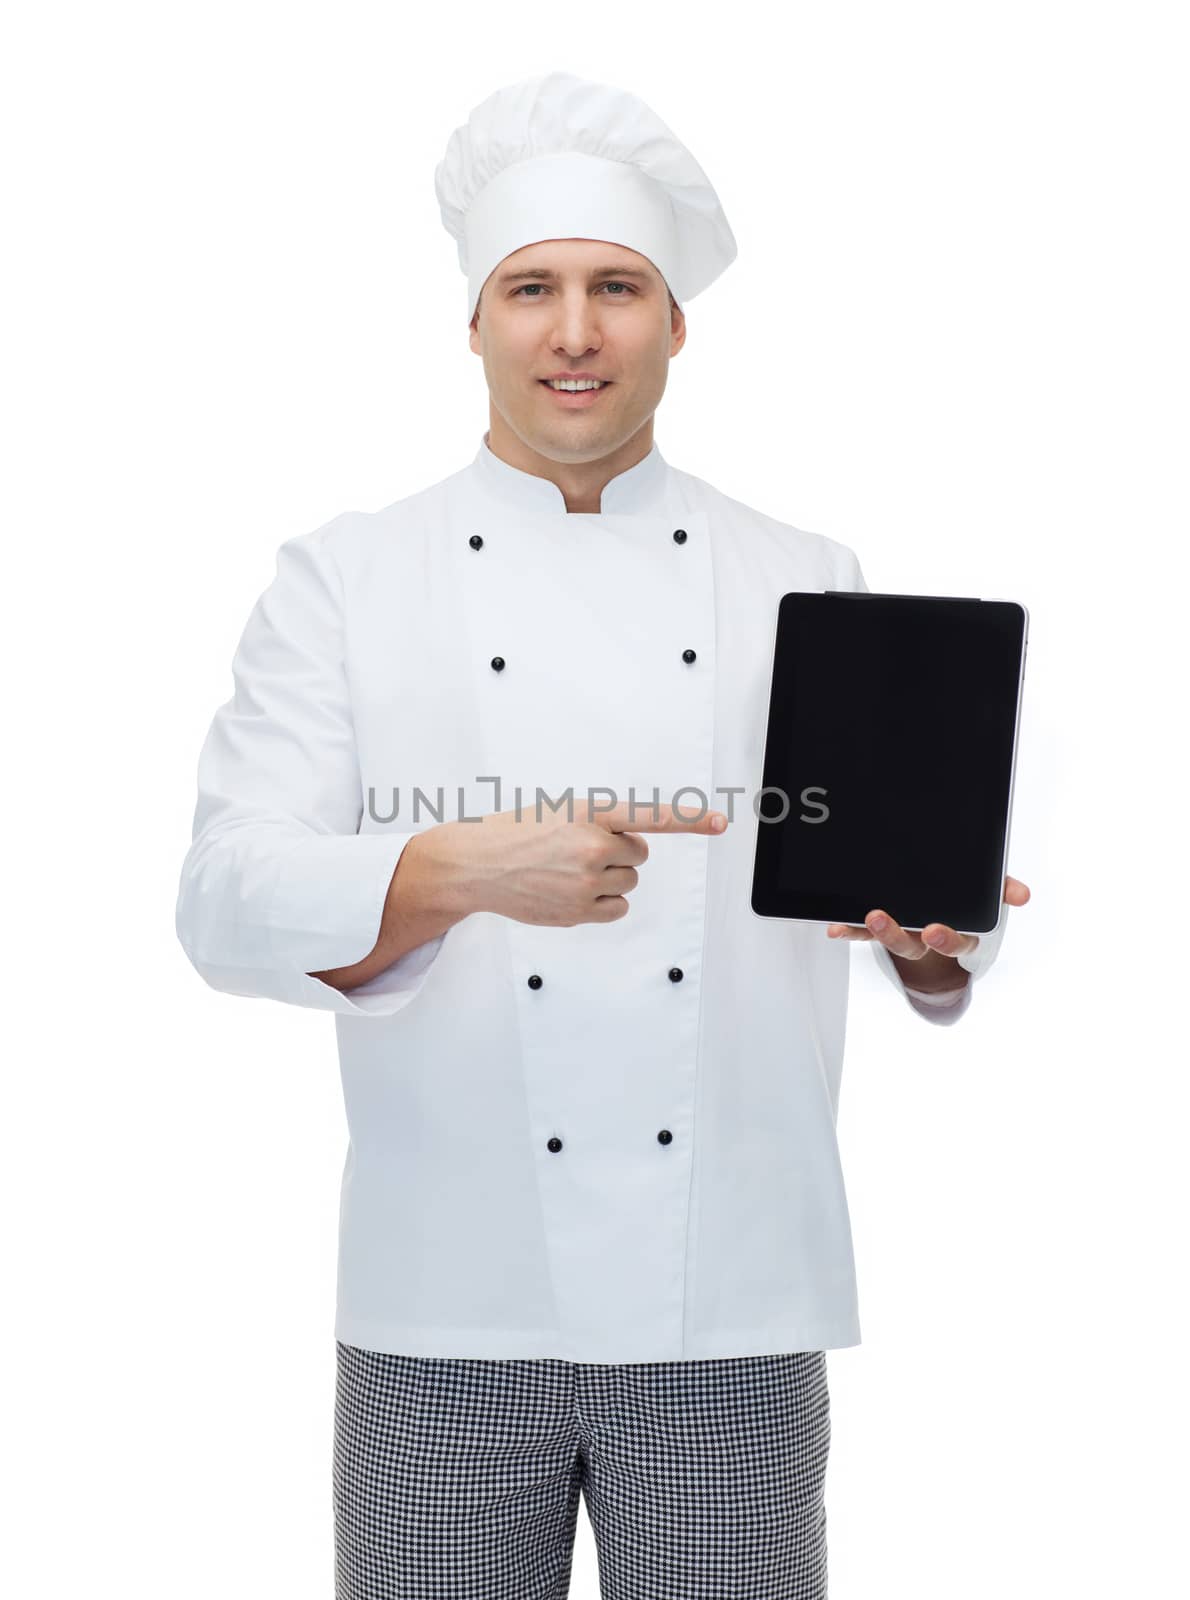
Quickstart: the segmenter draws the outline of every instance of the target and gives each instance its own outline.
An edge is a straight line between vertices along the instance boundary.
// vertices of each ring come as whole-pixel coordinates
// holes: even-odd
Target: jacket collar
[[[472,465],[472,472],[479,487],[512,508],[527,512],[566,513],[565,499],[560,489],[550,480],[515,467],[493,453],[488,444],[488,435],[485,431]],[[599,514],[644,515],[661,511],[665,502],[668,467],[655,441],[647,455],[631,467],[611,478],[602,490]]]

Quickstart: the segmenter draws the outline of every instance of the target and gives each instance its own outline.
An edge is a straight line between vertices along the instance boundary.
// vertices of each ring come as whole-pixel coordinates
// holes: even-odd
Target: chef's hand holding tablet
[[[934,922],[927,924],[920,934],[905,930],[883,910],[875,909],[867,914],[863,928],[837,923],[828,924],[828,937],[866,941],[875,938],[884,944],[894,958],[926,964],[913,969],[911,981],[914,987],[937,987],[939,991],[962,986],[967,981],[954,968],[954,957],[974,951],[980,942],[978,935],[961,933],[944,923]],[[1030,900],[1030,891],[1024,883],[1010,875],[1005,880],[1003,899],[1008,906],[1022,906]],[[935,956],[943,959],[935,961],[928,959]]]

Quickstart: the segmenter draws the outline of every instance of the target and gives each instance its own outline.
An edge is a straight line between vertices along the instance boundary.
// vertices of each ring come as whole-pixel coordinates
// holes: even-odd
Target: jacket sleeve
[[[889,951],[876,939],[867,941],[878,967],[914,1012],[935,1025],[952,1025],[968,1012],[976,980],[989,969],[997,957],[1007,924],[1009,907],[1002,902],[997,928],[981,936],[975,951],[955,958],[960,966],[969,973],[968,983],[954,997],[926,996],[905,984]],[[833,585],[836,589],[869,592],[858,558],[849,548],[839,545],[840,558]]]
[[[407,1005],[421,989],[447,935],[418,946],[368,982],[345,994],[310,973],[353,965],[374,949],[392,876],[411,832],[359,832],[364,805],[344,661],[342,584],[327,540],[339,519],[285,542],[276,553],[276,575],[251,612],[233,660],[234,694],[215,714],[198,759],[198,793],[190,847],[183,862],[176,907],[176,932],[188,958],[209,985],[228,994],[267,998],[342,1014],[389,1015]]]

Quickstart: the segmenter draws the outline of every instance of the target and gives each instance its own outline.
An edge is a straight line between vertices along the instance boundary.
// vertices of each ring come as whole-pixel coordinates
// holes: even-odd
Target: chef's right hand
[[[725,829],[728,821],[722,812],[708,811],[696,820],[686,820],[669,806],[635,803],[630,817],[628,803],[599,811],[576,799],[572,818],[547,811],[539,818],[531,808],[488,814],[479,821],[441,823],[423,835],[424,844],[463,897],[468,911],[489,911],[529,924],[568,927],[581,923],[614,921],[628,914],[627,893],[638,885],[637,867],[649,857],[642,833],[717,834]]]

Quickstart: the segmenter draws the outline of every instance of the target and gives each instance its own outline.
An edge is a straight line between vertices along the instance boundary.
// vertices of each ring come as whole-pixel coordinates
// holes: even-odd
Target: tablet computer
[[[911,932],[938,920],[965,934],[986,935],[999,924],[1007,859],[1028,626],[1028,610],[1016,601],[842,591],[786,593],[778,607],[761,793],[755,803],[758,822],[751,904],[758,916],[861,925],[869,911],[880,907]]]

